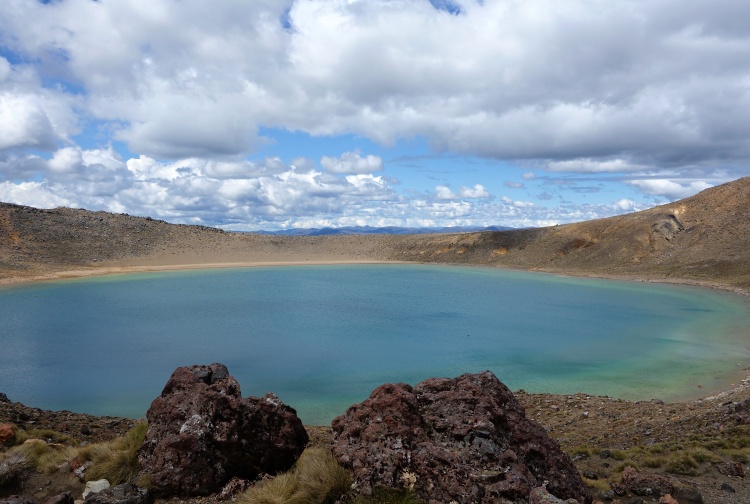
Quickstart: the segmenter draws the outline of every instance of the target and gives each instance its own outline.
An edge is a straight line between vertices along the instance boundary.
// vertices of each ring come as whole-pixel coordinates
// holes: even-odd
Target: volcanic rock
[[[206,495],[217,491],[233,477],[253,480],[260,472],[273,474],[290,468],[302,452],[308,440],[308,436],[295,410],[285,405],[272,393],[261,398],[251,397],[242,399],[239,385],[224,365],[216,363],[209,366],[201,365],[177,368],[168,381],[161,395],[153,401],[147,413],[148,431],[139,455],[143,470],[150,475],[151,483],[156,493],[178,495]]]
[[[7,444],[11,444],[15,439],[15,433],[13,429],[13,425],[8,423],[3,423],[5,424],[0,424],[0,445]]]
[[[626,488],[634,494],[641,496],[661,496],[665,494],[673,494],[674,488],[669,479],[663,476],[655,474],[640,473],[631,467],[627,467],[623,470],[622,477],[622,481]]]
[[[131,483],[127,483],[107,488],[97,493],[93,493],[86,497],[84,502],[87,504],[144,504],[148,503],[150,498],[148,490],[137,486]]]
[[[497,502],[504,499],[514,502],[527,502],[532,489],[545,485],[549,493],[562,500],[572,498],[583,503],[590,503],[592,498],[570,459],[538,424],[526,418],[524,410],[508,388],[487,370],[479,374],[466,374],[454,379],[429,379],[413,387],[406,384],[388,384],[378,387],[367,400],[351,407],[333,422],[333,451],[340,464],[353,471],[357,491],[367,495],[379,486],[412,490],[425,501],[467,503]]]
[[[74,500],[72,496],[71,492],[67,491],[60,494],[53,496],[46,500],[44,504],[74,504]]]

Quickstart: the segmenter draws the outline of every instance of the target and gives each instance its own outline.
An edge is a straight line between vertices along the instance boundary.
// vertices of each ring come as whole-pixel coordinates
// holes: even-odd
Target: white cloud
[[[444,152],[515,163],[529,170],[521,175],[530,187],[557,179],[618,177],[652,197],[679,198],[718,182],[749,174],[750,146],[746,125],[750,112],[750,32],[742,21],[750,17],[750,4],[744,0],[687,3],[677,0],[591,2],[587,0],[504,2],[446,2],[436,9],[430,2],[273,0],[209,2],[160,0],[120,2],[65,1],[45,2],[5,1],[0,22],[0,46],[13,57],[0,57],[0,176],[6,197],[43,206],[62,200],[74,205],[235,226],[305,222],[443,222],[447,219],[524,223],[563,222],[638,208],[639,203],[622,200],[607,205],[549,209],[519,200],[495,201],[484,185],[438,185],[425,203],[425,186],[394,191],[395,179],[372,175],[385,169],[383,159],[341,147],[339,157],[320,157],[321,148],[289,155],[319,158],[320,172],[309,158],[297,158],[290,164],[276,157],[286,146],[249,162],[248,156],[273,144],[265,130],[307,134],[313,143],[319,137],[365,138],[388,146],[413,139],[429,145],[433,155]],[[110,146],[120,140],[132,154],[123,161]],[[448,4],[460,9],[460,16],[445,11]]]
[[[687,155],[702,160],[746,159],[750,151],[742,120],[750,114],[749,67],[747,31],[737,27],[737,20],[750,15],[750,8],[743,0],[721,0],[719,4],[685,6],[678,0],[631,3],[618,1],[592,7],[587,1],[461,2],[461,16],[450,15],[426,2],[324,2],[265,0],[248,7],[244,1],[223,2],[221,7],[193,0],[178,3],[156,0],[149,2],[16,2],[7,6],[0,27],[16,50],[86,89],[88,110],[94,117],[119,123],[119,136],[135,152],[153,157],[204,157],[247,154],[261,143],[258,127],[273,126],[319,134],[359,134],[386,144],[402,137],[425,136],[437,148],[492,157],[590,161],[579,165],[579,170],[627,171],[630,160],[619,166],[609,160],[628,154],[650,162],[673,163]],[[289,31],[280,23],[283,16],[293,24]]]
[[[369,155],[363,157],[357,152],[346,152],[337,158],[325,156],[321,158],[320,163],[329,173],[346,174],[365,174],[380,171],[384,168],[382,160],[379,156]]]
[[[490,194],[484,186],[480,184],[476,184],[471,188],[462,186],[459,190],[460,197],[465,198],[474,199],[485,198],[489,198]]]
[[[547,170],[555,172],[584,173],[604,173],[641,171],[650,168],[644,165],[635,164],[622,158],[610,159],[598,159],[584,158],[580,159],[557,161],[551,161],[546,165]]]
[[[712,187],[712,185],[703,181],[691,181],[686,186],[672,180],[662,179],[646,179],[644,180],[633,180],[628,183],[637,187],[647,194],[658,196],[663,196],[671,200],[676,200],[691,196],[705,189]]]
[[[435,190],[437,199],[442,200],[461,199],[459,198],[472,199],[483,199],[492,197],[487,189],[482,184],[476,184],[470,188],[462,185],[455,194],[448,186],[436,186]]]
[[[619,200],[614,203],[614,207],[619,210],[626,212],[632,211],[636,210],[637,206],[634,200],[628,198],[624,198]]]

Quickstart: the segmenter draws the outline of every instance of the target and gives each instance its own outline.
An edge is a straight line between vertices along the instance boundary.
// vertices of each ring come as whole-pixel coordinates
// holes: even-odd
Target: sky
[[[201,224],[232,230],[274,230],[302,227],[381,226],[544,226],[617,215],[671,202],[750,173],[750,2],[742,0],[49,0],[1,0],[0,5],[0,201],[46,208],[65,206],[153,217],[176,223]]]

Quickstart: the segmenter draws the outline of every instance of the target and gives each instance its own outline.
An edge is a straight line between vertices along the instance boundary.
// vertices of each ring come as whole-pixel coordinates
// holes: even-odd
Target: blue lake
[[[746,299],[731,294],[687,287],[582,279],[492,269],[417,265],[339,265],[203,270],[122,275],[39,283],[0,289],[0,390],[16,401],[43,408],[135,417],[142,417],[176,366],[222,362],[240,382],[244,396],[274,392],[286,403],[295,407],[306,424],[325,424],[383,383],[402,381],[413,384],[430,376],[451,376],[490,369],[513,390],[561,393],[585,392],[634,399],[672,399],[689,397],[725,388],[749,363],[750,313]]]

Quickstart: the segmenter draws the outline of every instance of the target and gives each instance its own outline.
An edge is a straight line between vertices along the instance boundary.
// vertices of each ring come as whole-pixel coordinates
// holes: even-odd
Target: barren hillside
[[[45,210],[0,203],[0,281],[48,275],[65,271],[112,267],[264,262],[345,261],[374,261],[387,260],[488,265],[580,275],[612,276],[658,280],[698,282],[745,289],[750,287],[750,178],[743,178],[674,203],[635,213],[610,218],[545,228],[496,232],[427,235],[376,235],[293,237],[230,233],[200,226],[174,225],[148,218],[64,208]]]

